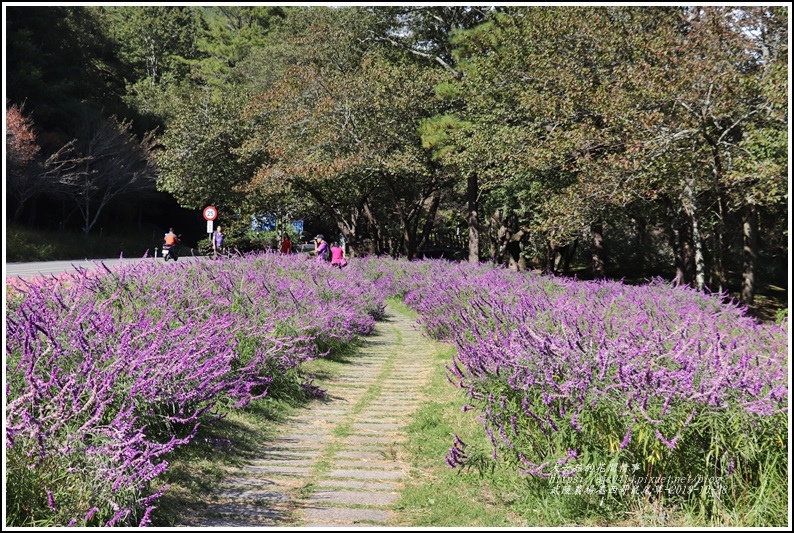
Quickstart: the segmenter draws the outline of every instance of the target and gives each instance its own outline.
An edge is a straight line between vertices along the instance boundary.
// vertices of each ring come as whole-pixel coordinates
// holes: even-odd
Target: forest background
[[[39,6],[4,4],[6,133],[4,187],[8,260],[32,259],[24,247],[42,233],[51,243],[75,237],[104,241],[114,253],[139,257],[159,244],[163,232],[173,225],[198,252],[206,239],[202,208],[214,205],[232,243],[243,250],[270,246],[273,235],[251,232],[251,216],[273,213],[277,230],[295,232],[289,221],[303,219],[305,235],[343,236],[350,255],[385,254],[410,258],[440,256],[585,278],[613,277],[639,281],[657,276],[710,291],[729,291],[753,309],[759,298],[774,297],[785,308],[789,272],[788,6],[345,6]]]

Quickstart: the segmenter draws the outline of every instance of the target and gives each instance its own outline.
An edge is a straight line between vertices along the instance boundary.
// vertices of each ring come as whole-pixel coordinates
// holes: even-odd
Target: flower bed
[[[167,489],[156,480],[168,467],[167,454],[192,440],[201,425],[266,394],[276,381],[296,378],[293,371],[303,362],[325,355],[371,332],[383,308],[383,295],[357,274],[339,272],[293,256],[259,254],[228,261],[170,264],[140,262],[111,271],[106,269],[13,283],[6,300],[7,354],[6,466],[9,523],[16,525],[146,525],[157,498]]]

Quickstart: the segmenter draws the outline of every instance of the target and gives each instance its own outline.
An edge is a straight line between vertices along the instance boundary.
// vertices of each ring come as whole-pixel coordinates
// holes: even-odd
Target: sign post
[[[205,220],[210,221],[214,221],[217,217],[217,211],[215,207],[213,206],[208,206],[204,208],[203,213]]]
[[[213,206],[206,206],[203,211],[203,216],[207,222],[207,233],[209,234],[210,242],[212,244],[213,222],[217,217],[217,209]]]

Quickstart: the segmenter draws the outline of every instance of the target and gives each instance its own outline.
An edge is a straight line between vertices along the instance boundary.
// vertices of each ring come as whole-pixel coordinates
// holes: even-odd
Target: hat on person
[[[323,234],[320,234],[316,235],[315,239],[324,239],[324,235]]]

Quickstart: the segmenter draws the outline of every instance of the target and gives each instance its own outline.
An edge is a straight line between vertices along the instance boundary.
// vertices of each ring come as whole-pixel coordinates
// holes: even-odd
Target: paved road
[[[122,259],[116,258],[85,260],[56,261],[14,263],[5,263],[5,277],[16,277],[31,278],[76,271],[78,268],[92,270],[98,268],[102,262],[107,266],[112,269],[122,264],[136,263],[142,261],[156,261],[160,263],[165,262],[161,257],[153,258],[126,258]],[[192,261],[203,259],[199,257],[183,257],[179,258],[179,262]]]
[[[429,399],[424,391],[433,370],[434,355],[441,345],[430,341],[422,335],[414,320],[386,306],[386,319],[377,323],[373,334],[365,338],[365,344],[345,371],[330,380],[318,380],[315,384],[328,391],[328,398],[299,411],[286,426],[283,434],[269,442],[263,442],[260,457],[238,467],[229,467],[224,480],[205,507],[179,523],[179,527],[224,528],[251,528],[295,526],[326,529],[334,527],[369,526],[400,526],[399,510],[393,507],[412,471],[404,446],[407,438],[405,427],[418,407]]]

